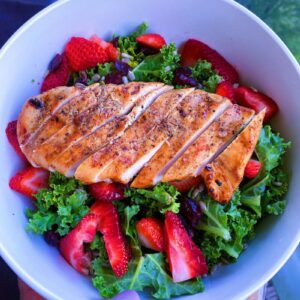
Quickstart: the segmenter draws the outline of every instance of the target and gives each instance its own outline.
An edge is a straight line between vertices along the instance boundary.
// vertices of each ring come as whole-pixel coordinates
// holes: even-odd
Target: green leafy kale
[[[27,229],[32,232],[39,234],[42,234],[49,230],[54,230],[62,236],[68,233],[73,228],[76,226],[83,216],[87,214],[89,210],[88,203],[89,205],[89,197],[83,185],[78,181],[73,178],[68,178],[58,173],[51,173],[49,181],[49,188],[40,190],[35,196],[36,200],[35,203],[36,209],[32,210],[28,209],[26,213],[29,219]]]
[[[129,35],[125,36],[118,36],[118,49],[120,54],[125,53],[131,56],[130,60],[128,63],[130,67],[134,68],[140,63],[141,63],[145,56],[144,55],[139,49],[138,44],[136,41],[136,37],[137,37],[145,33],[148,27],[148,25],[144,22],[133,32]]]
[[[138,65],[132,70],[135,76],[135,80],[140,81],[158,81],[163,82],[166,84],[173,84],[174,72],[177,67],[179,67],[180,56],[177,52],[176,46],[173,42],[161,48],[160,53],[153,55],[148,56]]]
[[[98,289],[102,297],[108,298],[112,297],[121,292],[128,289],[138,291],[143,291],[143,289],[147,287],[151,288],[152,296],[157,299],[168,299],[172,297],[188,294],[195,294],[204,290],[203,284],[200,278],[180,283],[174,283],[171,277],[165,270],[167,269],[164,257],[162,253],[156,253],[152,254],[147,254],[131,261],[129,264],[128,272],[121,278],[116,278],[110,268],[103,267],[100,259],[93,260],[93,269],[94,273],[93,282],[94,286]]]
[[[217,74],[213,69],[211,63],[208,62],[204,60],[199,60],[192,68],[191,66],[192,73],[192,77],[196,79],[203,87],[205,91],[214,93],[218,84],[222,79],[222,77],[218,75]]]
[[[146,210],[145,211],[146,216],[152,216],[159,212],[163,214],[168,210],[172,211],[175,213],[179,212],[180,203],[177,201],[180,194],[174,186],[163,183],[159,183],[152,189],[140,189],[130,188],[125,191],[125,196],[130,198],[131,203],[142,206],[145,206]]]

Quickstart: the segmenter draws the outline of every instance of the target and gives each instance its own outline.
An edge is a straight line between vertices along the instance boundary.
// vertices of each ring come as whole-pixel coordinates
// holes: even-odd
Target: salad
[[[103,298],[110,298],[125,290],[142,291],[147,288],[155,299],[167,299],[177,296],[204,292],[203,276],[210,276],[219,265],[234,263],[255,236],[256,225],[269,215],[281,215],[286,205],[285,195],[288,189],[288,175],[285,170],[283,156],[291,144],[274,132],[268,121],[278,112],[278,106],[271,98],[253,88],[240,85],[237,71],[218,52],[202,42],[194,39],[186,40],[180,53],[174,43],[168,43],[160,34],[146,33],[148,26],[144,23],[128,36],[114,35],[109,43],[94,35],[91,39],[72,37],[65,47],[64,53],[55,55],[49,66],[49,70],[41,87],[41,93],[59,86],[75,86],[84,88],[95,83],[104,84],[126,84],[130,82],[162,82],[178,89],[191,87],[228,98],[233,103],[252,109],[257,113],[265,109],[264,124],[253,154],[244,169],[243,179],[229,201],[215,201],[210,190],[206,188],[200,175],[191,179],[156,184],[149,188],[135,188],[115,182],[100,182],[87,185],[74,178],[29,165],[27,158],[20,147],[17,132],[17,121],[10,122],[6,129],[7,139],[27,166],[11,178],[9,185],[12,189],[33,199],[34,209],[26,209],[28,219],[27,232],[42,235],[47,242],[58,249],[64,257],[78,272],[91,277],[94,286]],[[31,98],[31,104],[37,108],[43,104],[36,98]]]

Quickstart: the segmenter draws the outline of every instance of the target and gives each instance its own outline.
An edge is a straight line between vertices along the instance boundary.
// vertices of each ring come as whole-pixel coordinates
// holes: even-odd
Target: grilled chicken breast
[[[177,106],[175,112],[167,118],[165,128],[158,129],[161,133],[167,135],[168,139],[141,171],[132,183],[131,186],[136,188],[143,187],[149,187],[159,182],[164,174],[168,169],[178,158],[195,140],[200,135],[204,132],[209,125],[213,122],[215,118],[222,114],[225,109],[231,106],[231,102],[217,95],[210,94],[197,90],[183,99],[183,101]],[[116,166],[118,166],[120,162],[115,162]],[[171,131],[171,136],[168,131]]]
[[[169,182],[189,179],[189,178],[198,176],[206,165],[221,153],[234,138],[243,127],[250,121],[254,114],[254,111],[237,105],[234,105],[229,108],[216,120],[208,128],[187,150],[171,167],[164,175],[161,181],[164,182]]]
[[[227,203],[232,197],[234,192],[242,181],[244,175],[244,171],[247,163],[251,157],[257,143],[262,126],[265,113],[264,109],[258,114],[256,115],[248,125],[230,145],[210,164],[206,166],[201,174],[209,193],[213,199],[222,203]]]

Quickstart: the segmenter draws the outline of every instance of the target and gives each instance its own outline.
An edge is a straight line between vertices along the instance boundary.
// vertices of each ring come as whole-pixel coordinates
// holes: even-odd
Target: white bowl
[[[0,55],[0,74],[1,150],[0,163],[2,170],[0,177],[1,189],[0,214],[0,228],[1,254],[8,264],[23,280],[48,299],[94,299],[98,296],[90,281],[79,274],[68,265],[56,250],[45,243],[42,237],[25,233],[26,218],[24,212],[30,201],[11,191],[8,186],[9,179],[22,165],[6,140],[4,129],[9,120],[16,119],[25,98],[38,93],[41,80],[54,53],[61,51],[67,40],[73,35],[90,37],[94,33],[106,38],[115,32],[125,34],[143,21],[147,21],[151,27],[151,31],[160,33],[169,41],[181,42],[190,37],[198,38],[206,42],[221,53],[236,67],[243,80],[263,91],[276,100],[280,108],[280,115],[274,122],[275,128],[280,130],[284,137],[293,141],[293,147],[289,154],[289,165],[293,174],[289,191],[287,209],[281,217],[270,218],[261,224],[256,238],[236,263],[219,269],[217,273],[205,280],[206,290],[201,295],[201,299],[240,299],[244,298],[261,286],[275,274],[291,255],[300,240],[300,226],[299,217],[300,207],[298,183],[300,182],[300,154],[300,100],[300,74],[298,64],[282,41],[260,20],[244,8],[232,1],[210,0],[177,0],[169,1],[153,0],[149,1],[129,0],[124,1],[110,0],[79,0],[75,1],[59,1],[41,12],[24,25],[7,43],[3,48]],[[182,298],[183,299],[200,299],[198,295]]]

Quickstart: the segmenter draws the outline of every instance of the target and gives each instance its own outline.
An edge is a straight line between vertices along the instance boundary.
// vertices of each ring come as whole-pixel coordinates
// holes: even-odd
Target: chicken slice
[[[178,105],[177,109],[171,117],[167,120],[172,128],[175,123],[175,134],[172,134],[159,150],[143,168],[131,184],[131,187],[138,188],[144,188],[152,186],[159,182],[164,174],[168,169],[187,148],[187,147],[193,143],[198,136],[202,134],[214,119],[224,112],[223,111],[231,105],[230,101],[226,100],[220,96],[197,91],[188,96]]]
[[[78,96],[74,97],[67,103],[60,108],[55,114],[51,116],[49,120],[38,129],[35,134],[27,144],[22,147],[23,152],[25,153],[28,160],[32,165],[37,166],[37,165],[34,161],[35,152],[36,148],[48,140],[52,136],[56,133],[64,126],[71,123],[80,114],[92,106],[97,105],[97,101],[101,101],[96,96],[96,91],[103,93],[104,88],[98,84],[96,84],[85,88]]]
[[[75,87],[57,87],[37,96],[31,98],[26,101],[18,118],[17,130],[18,134],[18,139],[21,149],[26,143],[30,142],[33,137],[40,127],[48,121],[52,115],[64,105],[69,102],[72,98],[78,96],[81,92],[81,90]]]
[[[187,131],[193,121],[195,122],[193,127],[198,127],[198,134],[205,129],[214,118],[223,111],[231,104],[229,100],[224,101],[222,97],[216,96],[214,101],[206,92],[200,91],[195,91],[188,95],[181,101],[174,108],[165,119],[146,135],[134,140],[134,143],[124,143],[123,148],[120,149],[120,154],[104,171],[97,179],[106,181],[111,180],[124,183],[128,183],[146,163],[150,160],[152,156],[156,154],[164,143],[175,136],[182,136],[183,132]]]
[[[76,178],[86,183],[89,183],[101,181],[101,176],[105,174],[108,166],[120,155],[124,155],[125,152],[129,152],[130,150],[135,148],[144,141],[150,131],[156,126],[162,122],[162,121],[168,114],[185,96],[193,91],[193,89],[183,89],[181,90],[172,90],[162,94],[156,100],[127,131],[123,134],[121,138],[111,145],[109,145],[98,151],[86,159],[78,168],[75,173]]]
[[[214,200],[223,203],[229,202],[232,197],[235,190],[237,189],[243,178],[245,167],[252,155],[258,140],[263,123],[265,113],[265,109],[256,115],[248,125],[232,143],[210,164],[205,167],[201,174],[209,193]]]
[[[126,85],[108,85],[101,87],[99,85],[98,92],[94,95],[95,99],[100,98],[97,104],[86,110],[74,118],[72,123],[62,128],[48,140],[41,145],[37,147],[32,151],[31,156],[36,165],[48,168],[52,161],[59,157],[63,151],[79,140],[116,118],[128,113],[139,99],[141,97],[153,90],[158,89],[164,85],[161,83],[147,83],[133,82]]]
[[[122,135],[126,129],[132,125],[158,96],[173,88],[170,86],[162,86],[161,88],[157,89],[138,99],[135,105],[129,114],[116,118],[112,121],[101,127],[92,133],[84,137],[69,147],[58,156],[58,158],[52,161],[50,166],[52,170],[56,170],[67,176],[73,176],[76,169],[81,163],[85,159],[99,149],[104,147],[109,143],[111,143]]]
[[[254,114],[254,111],[247,108],[236,105],[234,105],[227,109],[217,120],[213,122],[203,134],[191,145],[188,148],[183,154],[166,172],[161,180],[163,182],[179,181],[198,176],[201,172],[207,163],[211,161],[225,149],[227,145],[231,142],[241,129],[249,123]]]

